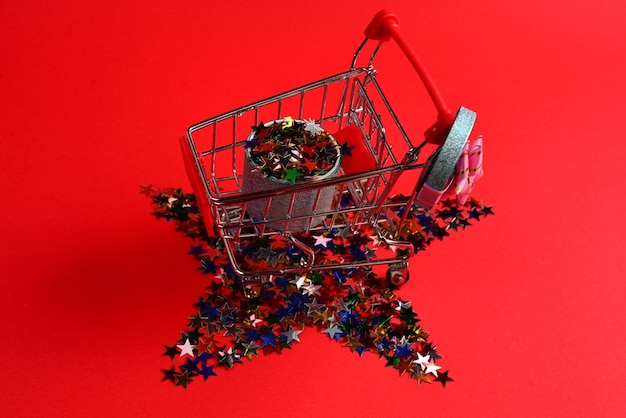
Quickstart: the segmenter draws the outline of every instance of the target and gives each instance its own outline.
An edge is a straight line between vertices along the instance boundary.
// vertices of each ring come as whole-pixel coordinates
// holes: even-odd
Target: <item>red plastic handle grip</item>
[[[443,143],[445,137],[453,122],[455,117],[453,113],[448,108],[440,92],[429,73],[411,46],[402,35],[399,29],[399,18],[394,14],[384,9],[376,14],[364,31],[367,38],[384,42],[393,39],[400,48],[416,71],[427,90],[438,112],[438,121],[425,132],[425,139],[429,142],[439,144]]]
[[[388,41],[391,37],[391,35],[388,28],[392,26],[398,27],[399,23],[399,18],[394,14],[384,9],[378,12],[373,18],[364,31],[365,35],[368,39],[383,41]]]

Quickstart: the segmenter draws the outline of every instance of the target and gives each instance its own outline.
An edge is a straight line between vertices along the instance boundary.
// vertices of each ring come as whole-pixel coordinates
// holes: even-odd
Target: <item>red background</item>
[[[615,416],[626,407],[624,360],[626,346],[623,313],[625,291],[624,186],[619,178],[626,135],[624,126],[626,9],[621,2],[543,1],[398,1],[349,1],[319,1],[303,7],[287,1],[243,2],[192,1],[177,5],[170,1],[134,2],[2,2],[0,9],[0,187],[0,281],[2,285],[0,311],[0,409],[10,416],[142,416],[252,416]],[[186,390],[161,381],[160,369],[170,367],[162,347],[178,339],[205,285],[184,239],[165,222],[152,219],[148,199],[138,193],[140,184],[188,187],[176,140],[189,125],[233,108],[346,69],[370,18],[383,6],[399,14],[403,32],[417,50],[452,106],[464,105],[479,112],[478,130],[485,136],[485,176],[474,192],[497,213],[419,254],[412,264],[412,280],[399,292],[403,299],[411,300],[455,381],[444,389],[438,384],[419,387],[371,355],[359,356],[310,329],[291,350],[247,362],[204,383],[195,382]],[[410,132],[420,133],[432,118],[411,110],[426,97],[395,45],[386,44],[376,60],[383,86]]]

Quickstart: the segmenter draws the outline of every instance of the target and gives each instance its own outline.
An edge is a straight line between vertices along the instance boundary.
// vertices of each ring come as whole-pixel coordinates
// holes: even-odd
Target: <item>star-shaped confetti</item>
[[[349,156],[351,148],[347,144],[339,145],[332,136],[313,120],[303,121],[285,117],[284,119],[252,127],[253,133],[244,144],[249,162],[266,177],[270,177],[290,182],[294,184],[299,181],[316,178],[327,173],[339,164],[344,154]],[[146,193],[151,189],[143,187],[141,192]]]
[[[308,132],[312,137],[314,137],[324,132],[320,125],[318,125],[315,121],[311,120],[307,120],[304,127],[304,131]]]
[[[314,246],[321,246],[325,248],[328,248],[328,244],[334,240],[332,239],[334,238],[323,235],[312,235],[315,240]]]
[[[298,177],[302,177],[303,175],[304,174],[300,173],[296,167],[291,167],[293,168],[286,169],[285,172],[283,179],[286,180],[291,181],[294,185],[296,182]]]
[[[187,355],[194,357],[193,349],[195,348],[194,346],[190,344],[190,341],[188,337],[183,345],[177,345],[178,349],[180,349],[180,357],[184,357],[182,356]]]
[[[286,343],[290,344],[294,341],[300,342],[299,335],[304,331],[300,330],[296,330],[290,325],[288,330],[280,333],[286,338]]]
[[[195,311],[188,316],[188,327],[174,345],[165,345],[164,357],[168,357],[172,365],[162,369],[163,380],[185,388],[195,380],[205,381],[217,375],[216,370],[226,370],[264,355],[278,353],[301,342],[301,335],[308,329],[317,330],[342,346],[361,355],[368,352],[385,359],[385,365],[420,384],[438,382],[443,386],[453,381],[439,363],[441,357],[420,325],[412,303],[399,298],[387,280],[378,276],[367,266],[342,268],[343,261],[357,262],[369,251],[368,259],[375,258],[378,250],[391,251],[368,229],[337,228],[320,233],[298,235],[298,239],[311,245],[318,260],[330,268],[317,271],[289,273],[288,267],[300,264],[303,252],[283,236],[242,238],[233,249],[239,263],[247,267],[273,260],[286,268],[286,272],[265,283],[259,297],[251,298],[246,295],[243,282],[229,266],[225,241],[206,232],[193,195],[174,188],[159,190],[143,186],[140,192],[151,195],[155,217],[173,222],[178,230],[191,240],[189,254],[198,260],[203,279],[208,281],[205,294],[193,305]],[[471,225],[469,219],[478,220],[493,213],[492,208],[472,198],[462,205],[450,199],[441,202],[436,209],[428,213],[415,208],[406,217],[405,229],[396,228],[401,239],[411,242],[419,252],[443,237],[441,231],[454,230]],[[398,208],[398,220],[407,208]]]

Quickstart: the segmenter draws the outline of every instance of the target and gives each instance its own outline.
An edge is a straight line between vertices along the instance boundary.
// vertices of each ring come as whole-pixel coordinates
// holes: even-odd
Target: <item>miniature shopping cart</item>
[[[425,68],[399,32],[397,16],[383,10],[376,15],[365,31],[366,38],[355,53],[349,70],[228,112],[191,126],[181,142],[186,168],[207,229],[218,234],[229,257],[232,272],[244,285],[249,295],[257,296],[261,284],[287,274],[302,277],[303,273],[334,269],[387,266],[387,279],[395,286],[408,280],[408,260],[414,253],[413,244],[401,238],[399,232],[413,208],[431,209],[446,191],[454,174],[456,164],[468,140],[476,118],[476,113],[463,107],[453,114],[447,107]],[[350,156],[344,156],[341,167],[335,176],[290,184],[281,184],[272,189],[250,191],[245,188],[244,173],[248,168],[245,151],[251,128],[272,121],[281,121],[285,119],[312,120],[339,140],[347,140]],[[377,81],[373,61],[381,44],[390,39],[396,41],[422,80],[437,109],[438,118],[417,145],[408,137]],[[328,241],[337,237],[354,237],[356,233],[370,240],[368,244],[391,250],[380,256],[371,256],[368,245],[363,245],[358,255],[351,257],[326,257]],[[357,66],[358,59],[366,43],[377,40],[367,66]],[[398,186],[411,185],[408,190],[390,199]],[[432,152],[422,159],[423,151],[430,148]]]

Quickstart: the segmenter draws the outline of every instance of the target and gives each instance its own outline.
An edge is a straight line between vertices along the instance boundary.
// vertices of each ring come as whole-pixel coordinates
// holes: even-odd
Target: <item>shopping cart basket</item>
[[[303,278],[303,273],[331,269],[350,269],[388,265],[387,279],[397,286],[408,279],[408,260],[414,253],[413,244],[401,238],[399,232],[414,206],[430,210],[442,196],[450,183],[457,163],[474,125],[476,113],[462,106],[455,114],[449,110],[424,66],[399,31],[398,20],[394,14],[381,10],[365,30],[366,38],[354,54],[351,67],[346,71],[239,108],[191,126],[181,143],[186,168],[208,231],[215,231],[221,239],[232,266],[231,272],[241,280],[250,295],[257,295],[261,284],[288,273]],[[272,189],[250,191],[245,188],[244,173],[251,168],[246,162],[246,145],[252,127],[260,126],[265,122],[280,121],[292,117],[297,120],[311,120],[338,139],[348,141],[350,157],[346,156],[338,172],[332,177],[279,185]],[[377,81],[373,60],[382,43],[391,39],[397,43],[421,78],[438,112],[437,120],[416,145],[407,135]],[[356,257],[323,257],[327,242],[336,236],[353,237],[356,231],[372,240],[369,245],[392,250],[373,257],[366,244]],[[412,190],[389,199],[399,179],[409,172],[416,173]],[[357,66],[359,56],[368,41],[377,41],[367,66]],[[421,150],[434,149],[426,158],[420,158]],[[330,190],[331,196],[322,197]]]

